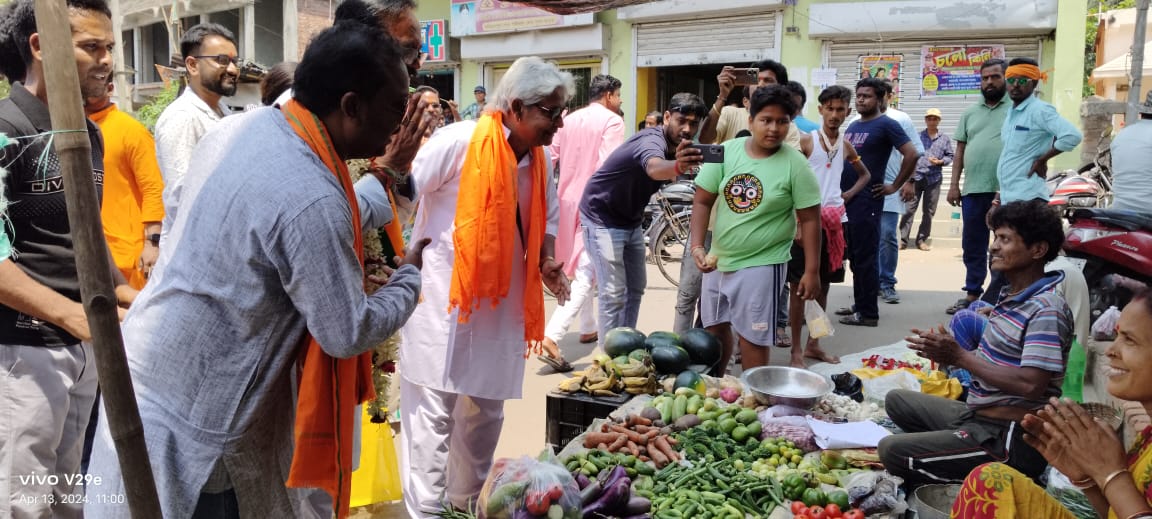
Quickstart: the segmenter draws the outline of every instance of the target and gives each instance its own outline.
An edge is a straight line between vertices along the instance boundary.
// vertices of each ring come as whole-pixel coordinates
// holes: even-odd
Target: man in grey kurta
[[[198,157],[185,178],[185,210],[178,215],[158,270],[130,312],[123,326],[126,350],[165,518],[189,518],[203,494],[234,493],[240,517],[299,517],[304,513],[299,491],[285,487],[293,449],[294,396],[291,375],[307,331],[332,357],[347,358],[367,351],[395,333],[415,309],[421,284],[418,267],[408,264],[399,267],[386,285],[371,295],[364,294],[363,272],[353,245],[352,211],[339,182],[276,108],[263,108],[225,120],[197,146]],[[379,90],[368,98],[406,100],[406,81],[397,50],[366,43],[357,47],[352,34],[340,33],[340,25],[316,37],[297,70],[298,83],[314,46],[328,45],[336,56],[359,52],[361,81]],[[102,478],[100,486],[88,485],[87,517],[127,517],[127,507],[119,502],[105,507],[92,495],[123,495],[119,468],[106,421],[101,418],[89,472]],[[373,126],[342,112],[344,104],[337,104],[332,115],[315,114],[328,125],[335,150],[360,149],[395,129],[403,112],[381,111]],[[364,69],[380,63],[395,63],[383,73]],[[331,67],[349,66],[333,56]],[[302,87],[296,98],[308,107]]]

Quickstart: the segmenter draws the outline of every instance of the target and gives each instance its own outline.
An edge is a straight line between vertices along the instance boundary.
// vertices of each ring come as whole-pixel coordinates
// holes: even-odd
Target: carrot
[[[633,455],[639,456],[641,453],[641,449],[633,441],[627,440],[627,449],[629,449]]]
[[[636,458],[640,461],[645,462],[651,461],[651,460],[648,456],[644,455],[640,455]]]
[[[659,451],[671,461],[675,461],[679,459],[679,456],[668,443],[665,436],[657,436],[652,443],[654,450]]]
[[[623,426],[615,425],[610,426],[611,431],[628,435],[629,439],[635,443],[640,444],[646,444],[649,438]]]
[[[670,461],[665,454],[658,449],[649,449],[649,454],[651,458],[656,465],[657,468],[662,468],[670,463]]]
[[[615,452],[625,445],[628,440],[627,436],[623,435],[619,435],[613,443],[609,444],[607,450],[609,452]]]
[[[636,425],[651,426],[652,421],[638,414],[633,414],[635,415],[630,415],[627,422],[629,426],[638,426]]]
[[[616,433],[600,433],[590,432],[586,434],[584,441],[584,446],[587,448],[593,448],[602,444],[606,446],[613,443],[620,435]]]
[[[660,429],[654,428],[650,428],[645,435],[647,436],[649,443],[653,439],[659,436],[661,433]]]
[[[672,446],[677,446],[680,442],[675,438],[671,436],[665,436],[666,441]]]
[[[650,427],[646,425],[640,424],[633,426],[632,428],[638,433],[642,434],[646,434],[650,429]]]

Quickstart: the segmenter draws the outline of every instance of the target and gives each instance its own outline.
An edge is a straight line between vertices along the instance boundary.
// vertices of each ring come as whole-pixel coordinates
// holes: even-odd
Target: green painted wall
[[[790,79],[798,81],[806,85],[811,83],[811,71],[820,67],[822,59],[822,41],[809,39],[808,19],[804,16],[793,14],[797,11],[807,13],[814,0],[798,0],[797,6],[785,8],[782,15],[783,21],[780,47],[781,51],[781,62],[788,67]],[[817,97],[819,92],[809,87],[804,113],[807,118],[813,121],[819,121]],[[789,34],[786,29],[794,24],[800,32]]]
[[[632,29],[629,23],[617,19],[615,9],[597,14],[597,21],[604,25],[609,38],[608,65],[608,74],[620,80],[623,84],[622,90],[627,91],[638,88],[633,79],[632,42]],[[621,107],[627,135],[633,132],[638,119],[637,108],[631,101],[631,96],[623,95],[624,103]]]
[[[1087,6],[1086,2],[1070,1],[1060,1],[1054,40],[1045,41],[1042,69],[1048,70],[1050,86],[1045,88],[1048,99],[1065,119],[1080,127],[1079,111],[1082,99],[1083,85],[1083,64],[1085,57],[1084,43],[1086,28],[1084,21],[1087,15]],[[1077,149],[1062,154],[1053,160],[1051,166],[1057,169],[1077,168],[1080,164],[1079,146]]]

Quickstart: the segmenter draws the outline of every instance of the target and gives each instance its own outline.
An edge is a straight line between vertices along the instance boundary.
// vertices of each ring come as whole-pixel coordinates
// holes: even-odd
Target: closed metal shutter
[[[934,40],[893,41],[880,43],[874,42],[844,42],[834,41],[831,46],[829,67],[837,69],[837,83],[853,90],[859,77],[859,57],[864,55],[903,54],[900,75],[901,92],[898,107],[910,116],[918,130],[924,129],[923,115],[928,108],[939,108],[944,114],[939,128],[949,137],[953,137],[960,116],[969,106],[982,100],[982,95],[920,97],[921,76],[921,46],[926,45],[941,46],[1002,44],[1005,48],[1005,57],[1009,60],[1015,57],[1030,57],[1039,61],[1041,57],[1041,41],[1037,38],[1014,39]],[[945,182],[949,181],[951,167],[946,167],[945,172]]]
[[[652,67],[740,62],[753,62],[768,58],[778,59],[777,11],[764,13],[727,17],[645,23],[636,25],[637,67]]]

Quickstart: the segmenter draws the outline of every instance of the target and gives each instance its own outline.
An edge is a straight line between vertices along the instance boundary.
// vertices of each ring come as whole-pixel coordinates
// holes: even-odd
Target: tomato
[[[824,507],[818,505],[816,506],[810,507],[808,513],[811,519],[827,519],[827,516]]]
[[[807,512],[807,510],[805,510],[801,513],[793,515],[793,519],[811,519],[811,517]]]
[[[831,503],[826,506],[824,510],[826,515],[829,519],[837,519],[842,517],[842,512],[840,508],[837,504]]]
[[[807,508],[802,501],[796,500],[797,501],[792,501],[790,507],[790,511],[794,514],[800,514],[806,512]]]
[[[843,514],[843,519],[865,519],[865,514],[858,509],[853,509]]]

